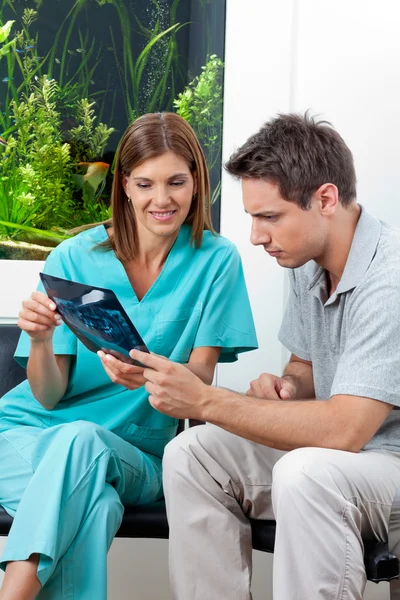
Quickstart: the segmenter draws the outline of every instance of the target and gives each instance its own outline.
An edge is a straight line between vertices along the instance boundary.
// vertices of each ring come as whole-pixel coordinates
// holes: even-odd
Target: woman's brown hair
[[[146,114],[136,119],[126,130],[121,140],[117,153],[111,197],[112,219],[101,223],[113,225],[113,234],[101,246],[113,249],[120,260],[125,261],[132,260],[136,254],[138,242],[135,216],[123,187],[123,177],[129,176],[133,169],[145,161],[171,151],[185,160],[197,184],[197,191],[193,198],[185,223],[192,226],[191,242],[200,247],[204,230],[213,230],[211,219],[209,175],[203,151],[191,126],[181,117],[174,113],[165,112]],[[89,227],[85,226],[73,231],[77,232]]]

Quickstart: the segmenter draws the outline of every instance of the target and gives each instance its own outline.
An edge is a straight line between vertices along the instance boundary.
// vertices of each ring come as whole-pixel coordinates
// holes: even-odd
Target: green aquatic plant
[[[98,157],[103,155],[107,143],[110,136],[116,129],[108,127],[103,123],[95,123],[96,119],[94,107],[96,103],[90,102],[87,98],[83,98],[77,102],[77,108],[76,112],[78,121],[81,124],[69,130],[69,135],[70,139],[74,144],[81,161],[93,161]]]
[[[12,238],[17,236],[20,231],[19,226],[30,225],[35,214],[35,208],[32,204],[32,198],[28,196],[27,187],[22,181],[17,169],[10,168],[7,175],[0,176],[0,238]]]
[[[78,172],[72,177],[82,193],[82,210],[85,215],[86,222],[91,222],[97,220],[104,220],[111,217],[110,208],[101,201],[101,195],[104,189],[105,182],[109,167],[107,163],[96,161],[96,157],[102,156],[110,136],[115,130],[102,123],[95,124],[96,118],[94,108],[95,103],[83,98],[78,102],[77,117],[79,125],[69,130],[69,138],[75,154],[79,159],[78,168],[85,173]]]
[[[222,92],[223,72],[224,64],[215,54],[210,56],[200,75],[194,78],[174,102],[175,111],[186,120],[194,129],[205,152],[208,165],[210,171],[217,165],[220,159],[223,110],[223,97]],[[212,202],[216,201],[220,192],[220,181],[213,192]]]
[[[22,21],[25,27],[27,27],[27,28],[37,19],[38,11],[34,9],[26,8],[25,8],[23,12]]]
[[[41,73],[41,68],[48,58],[38,56],[37,51],[38,35],[32,36],[29,29],[32,24],[38,19],[38,10],[25,7],[22,16],[19,20],[21,29],[16,31],[14,40],[15,44],[14,50],[9,56],[9,69],[8,86],[15,100],[18,94],[23,91],[27,92],[34,76]],[[14,74],[22,75],[22,82],[16,87],[14,83]],[[11,6],[15,14],[18,19],[18,15],[11,1]],[[19,67],[19,73],[15,70]]]
[[[20,20],[21,30],[15,32],[13,39],[8,44],[10,51],[6,53],[7,65],[7,75],[2,78],[1,82],[4,95],[2,95],[2,102],[4,110],[0,114],[0,125],[2,129],[3,136],[16,130],[15,121],[12,117],[10,107],[12,101],[18,102],[21,92],[28,92],[33,79],[41,69],[43,62],[42,57],[37,56],[37,37],[33,38],[30,34],[29,29],[30,25],[37,19],[37,11],[29,8],[25,8]],[[3,3],[2,9],[0,11],[0,24],[2,21],[2,16],[4,5],[11,7],[17,18],[18,16],[14,6],[12,0]],[[7,23],[16,23],[15,19]],[[15,83],[22,78],[22,83]]]
[[[57,82],[44,76],[33,83],[29,96],[25,94],[20,102],[13,101],[12,108],[17,127],[14,144],[9,138],[8,144],[15,151],[18,167],[18,171],[37,212],[32,221],[33,226],[49,229],[56,223],[61,226],[68,222],[73,211],[73,189],[71,185],[73,170],[73,166],[70,150],[70,145],[62,140],[60,125],[61,117],[56,105],[55,98],[57,90]]]
[[[4,42],[6,42],[11,32],[11,29],[14,23],[14,20],[10,20],[0,27],[0,44],[3,44],[0,48],[0,58],[6,54],[14,47],[15,41],[14,39],[4,44]]]
[[[211,55],[202,70],[201,74],[193,79],[174,102],[175,111],[191,124],[207,154],[209,170],[213,168],[217,161],[220,147],[220,138],[222,123],[223,100],[222,93],[223,62],[215,55]]]
[[[12,61],[11,56],[15,50],[16,42],[16,38],[9,39],[13,25],[16,21],[10,20],[3,25],[2,26],[0,20],[0,64],[2,67],[5,62],[7,63],[7,71],[8,75],[3,77],[1,81],[2,85],[6,84],[9,85],[10,77],[12,82],[13,76]],[[4,135],[11,123],[9,111],[7,102],[3,104],[4,108],[0,113],[0,126],[2,130],[1,133]]]
[[[37,218],[38,208],[31,193],[28,190],[28,186],[22,179],[18,168],[14,168],[8,163],[7,171],[8,175],[4,175],[0,177],[0,240],[15,240],[17,241],[32,242],[37,244],[54,246],[61,242],[65,233],[59,228],[55,228],[51,231],[44,231],[33,227],[32,222]]]
[[[151,27],[141,23],[131,8],[139,33],[134,39],[131,15],[125,0],[96,0],[99,7],[109,5],[116,9],[120,27],[118,33],[111,28],[109,49],[113,52],[123,95],[128,123],[141,114],[161,110],[171,110],[176,93],[176,86],[182,87],[186,79],[186,71],[183,58],[179,53],[176,34],[185,24],[176,23],[177,10],[180,0],[174,0],[168,11],[158,0],[150,0],[149,18],[152,22]],[[34,0],[35,8],[25,7],[21,18],[12,0],[3,0],[3,5],[12,10],[20,27],[14,38],[16,51],[9,54],[8,75],[3,82],[8,86],[5,106],[13,99],[17,102],[20,92],[27,92],[34,78],[47,74],[50,78],[55,77],[68,104],[74,106],[73,97],[77,94],[79,98],[95,98],[102,114],[105,107],[106,98],[113,116],[117,93],[108,89],[92,91],[91,86],[95,80],[96,71],[100,64],[104,45],[91,35],[87,27],[83,32],[77,24],[79,16],[90,0],[75,0],[55,34],[52,46],[43,56],[39,56],[39,34],[32,29],[38,18],[38,12],[42,5],[41,0]],[[2,124],[3,132],[13,130],[8,114]],[[140,38],[145,41],[136,61],[132,49],[140,45]],[[77,32],[80,48],[71,48],[71,41]],[[20,79],[22,74],[22,82],[16,87],[15,81]],[[122,55],[119,49],[122,42]],[[77,56],[80,62],[75,65]],[[114,96],[109,100],[110,92]],[[0,9],[0,25],[2,12]]]
[[[163,29],[161,23],[161,10],[160,3],[155,0],[151,2],[156,13],[154,26],[150,29],[142,24],[134,13],[134,17],[141,34],[145,38],[146,42],[135,62],[132,53],[132,30],[128,11],[124,0],[97,0],[103,4],[108,3],[113,4],[119,17],[121,36],[116,36],[110,26],[110,32],[116,65],[124,95],[125,108],[128,122],[145,113],[161,110],[171,110],[175,92],[176,81],[183,76],[176,38],[177,32],[188,23],[176,23],[176,13],[180,0],[174,0],[169,13],[169,25]],[[116,40],[122,38],[123,47],[122,60],[119,59]],[[146,75],[146,85],[144,85],[144,75]]]
[[[68,96],[69,91],[77,92],[80,98],[89,96],[89,87],[93,79],[94,73],[100,62],[101,46],[97,43],[95,38],[91,39],[88,29],[83,36],[81,29],[77,29],[80,41],[80,48],[72,50],[70,44],[72,34],[76,29],[76,20],[80,13],[87,3],[87,0],[76,0],[56,33],[52,47],[42,56],[38,55],[39,39],[38,32],[32,34],[32,26],[36,23],[42,2],[34,0],[36,9],[25,7],[20,17],[12,0],[3,0],[3,8],[5,4],[14,14],[20,30],[16,32],[14,40],[14,52],[9,53],[8,75],[2,82],[8,84],[7,101],[11,98],[17,100],[20,92],[27,92],[35,76],[41,77],[46,73],[51,79],[57,72],[57,79],[64,96]],[[71,60],[79,55],[79,63],[69,75]],[[19,80],[22,75],[22,82],[16,87],[13,79]],[[3,10],[0,8],[0,26],[2,22]],[[103,92],[98,90],[96,95],[100,96]]]
[[[43,230],[22,224],[17,224],[13,222],[8,222],[0,220],[0,232],[2,227],[7,232],[6,239],[13,239],[17,241],[21,241],[28,242],[45,246],[55,247],[64,240],[69,239],[72,235],[65,233],[60,229],[60,232]],[[0,240],[3,238],[0,234]]]
[[[103,185],[108,169],[102,168],[100,177],[98,165],[106,163],[84,162],[88,157],[90,161],[103,151],[112,129],[99,122],[96,126],[93,105],[86,99],[82,99],[77,110],[78,118],[77,126],[70,131],[69,141],[64,140],[60,125],[62,119],[57,106],[58,83],[53,79],[44,76],[35,80],[29,94],[23,94],[19,102],[12,101],[12,109],[17,127],[15,135],[9,135],[0,166],[0,234],[22,239],[43,237],[43,230],[49,232],[44,236],[57,242],[64,229],[109,217],[109,209],[99,198],[99,189]],[[76,178],[82,165],[86,165],[86,172],[83,176],[84,185],[80,185]],[[14,173],[13,177],[7,177],[7,173]]]

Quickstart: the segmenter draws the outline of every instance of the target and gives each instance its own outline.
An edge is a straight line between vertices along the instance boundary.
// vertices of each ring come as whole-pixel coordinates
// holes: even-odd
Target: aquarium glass
[[[192,125],[204,149],[211,175],[213,225],[219,230],[225,15],[225,0],[0,0],[0,259],[45,259],[50,249],[68,237],[71,228],[108,219],[114,156],[122,133],[134,118],[148,112],[175,111]]]

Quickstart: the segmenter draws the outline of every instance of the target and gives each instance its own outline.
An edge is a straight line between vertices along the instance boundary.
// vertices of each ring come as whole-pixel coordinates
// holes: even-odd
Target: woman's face
[[[176,237],[189,212],[193,196],[196,192],[196,182],[185,160],[171,151],[169,151],[159,156],[147,160],[132,170],[129,176],[123,178],[123,185],[126,195],[131,199],[130,203],[135,213],[139,236],[149,232],[153,235],[167,237]]]

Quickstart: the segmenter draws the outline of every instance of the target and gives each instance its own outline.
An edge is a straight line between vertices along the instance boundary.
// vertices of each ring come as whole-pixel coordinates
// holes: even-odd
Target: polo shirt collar
[[[365,274],[369,267],[376,252],[381,233],[382,225],[380,221],[375,217],[371,215],[361,206],[361,214],[357,225],[348,257],[343,274],[337,288],[337,293],[341,293],[346,292],[356,287],[363,279]]]
[[[352,243],[343,274],[336,290],[329,299],[327,304],[334,302],[338,294],[346,292],[356,287],[362,280],[373,259],[380,237],[382,226],[380,221],[375,217],[371,215],[360,205],[361,213],[355,231]],[[326,287],[325,270],[313,261],[309,261],[304,267],[304,271],[309,280],[309,291],[318,284]]]

